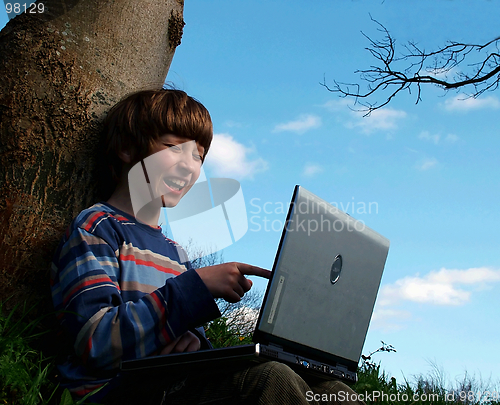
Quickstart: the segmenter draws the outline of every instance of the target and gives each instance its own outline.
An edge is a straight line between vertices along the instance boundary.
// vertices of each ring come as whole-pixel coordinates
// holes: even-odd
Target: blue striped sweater
[[[100,203],[82,211],[69,227],[60,244],[52,264],[51,283],[53,301],[62,325],[72,340],[74,352],[58,367],[64,384],[76,396],[82,396],[110,380],[117,371],[121,360],[139,358],[156,354],[165,345],[186,331],[218,317],[220,313],[211,294],[189,262],[181,247],[164,236],[161,231],[139,222],[127,214],[105,203]]]

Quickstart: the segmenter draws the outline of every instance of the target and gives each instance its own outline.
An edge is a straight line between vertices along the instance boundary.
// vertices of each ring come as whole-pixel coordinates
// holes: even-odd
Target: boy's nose
[[[179,161],[179,166],[184,169],[190,172],[194,171],[196,167],[197,163],[190,152],[183,152],[181,157]]]

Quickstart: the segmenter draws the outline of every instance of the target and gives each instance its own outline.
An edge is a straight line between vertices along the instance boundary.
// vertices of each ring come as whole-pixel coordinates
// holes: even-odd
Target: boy
[[[227,263],[194,270],[180,247],[162,234],[157,224],[161,206],[174,207],[197,180],[212,139],[212,125],[209,113],[200,103],[179,90],[151,90],[132,94],[111,109],[104,126],[104,152],[108,166],[107,172],[114,183],[112,193],[107,200],[82,211],[69,227],[55,255],[51,275],[53,301],[72,347],[72,353],[59,368],[64,384],[78,398],[108,383],[104,388],[92,397],[93,402],[124,403],[139,387],[119,387],[118,367],[121,360],[174,352],[193,351],[211,348],[200,325],[221,316],[213,298],[220,298],[236,303],[253,285],[244,275],[253,275],[269,278],[270,271],[241,263]],[[305,402],[305,392],[311,389],[297,374],[282,364],[271,362],[236,372],[220,372],[211,378],[192,378],[185,381],[165,381],[154,384],[159,394],[167,396],[171,403],[200,403],[206,399],[234,403],[291,403],[289,399]],[[150,193],[145,204],[133,205],[134,184],[129,184],[128,173],[135,164],[142,165]],[[144,161],[153,157],[157,165],[154,174],[148,173]],[[184,390],[176,390],[179,383],[188,385]],[[149,399],[142,397],[141,403],[154,403]]]

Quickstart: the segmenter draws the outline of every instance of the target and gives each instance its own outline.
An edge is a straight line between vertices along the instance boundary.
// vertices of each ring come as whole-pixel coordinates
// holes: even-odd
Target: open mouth
[[[170,179],[164,178],[164,181],[166,185],[170,188],[175,191],[180,191],[186,186],[187,182],[182,180],[174,179]]]

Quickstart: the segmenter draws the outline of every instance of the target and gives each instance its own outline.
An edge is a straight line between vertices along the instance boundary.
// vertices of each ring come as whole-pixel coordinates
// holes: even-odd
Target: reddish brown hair
[[[103,135],[103,143],[105,159],[110,169],[110,173],[116,184],[122,173],[122,162],[118,155],[119,152],[129,152],[132,156],[133,162],[137,162],[149,155],[152,147],[159,137],[166,134],[170,134],[187,138],[195,141],[205,149],[203,160],[212,142],[213,132],[212,122],[209,112],[200,102],[189,96],[183,91],[170,89],[140,91],[127,96],[110,110],[104,122]]]

